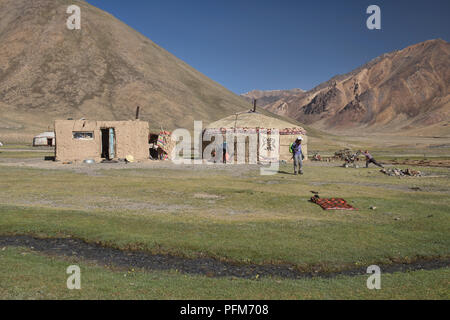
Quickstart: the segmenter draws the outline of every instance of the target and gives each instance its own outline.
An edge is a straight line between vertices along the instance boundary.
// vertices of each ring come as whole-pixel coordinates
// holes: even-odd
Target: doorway
[[[102,140],[101,157],[108,160],[111,160],[115,158],[115,133],[114,128],[102,128],[101,131]]]
[[[150,159],[157,160],[159,160],[159,154],[158,149],[159,149],[158,145],[158,141],[159,135],[150,133],[149,136],[149,147],[150,145],[149,151],[150,155]]]

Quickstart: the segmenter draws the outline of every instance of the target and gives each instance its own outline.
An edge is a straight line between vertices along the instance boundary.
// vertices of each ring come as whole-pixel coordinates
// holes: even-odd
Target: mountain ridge
[[[450,72],[450,44],[443,39],[435,39],[415,44],[403,49],[384,54],[376,58],[346,74],[338,75],[308,91],[297,94],[289,94],[279,95],[279,99],[267,102],[263,99],[258,102],[262,107],[277,114],[289,117],[323,130],[332,131],[349,131],[362,129],[375,132],[398,132],[440,126],[439,132],[447,132],[450,127],[448,120],[450,116],[450,98],[449,94]]]
[[[0,0],[0,107],[2,114],[0,121],[0,132],[3,140],[15,140],[28,139],[32,134],[51,127],[54,119],[85,118],[107,120],[128,120],[133,118],[137,106],[141,107],[141,119],[148,121],[154,130],[162,128],[170,130],[181,127],[191,129],[194,120],[214,121],[233,113],[251,109],[251,104],[185,63],[112,15],[101,10],[82,0]],[[66,21],[70,15],[66,13],[67,7],[74,4],[81,8],[81,30],[67,30]]]

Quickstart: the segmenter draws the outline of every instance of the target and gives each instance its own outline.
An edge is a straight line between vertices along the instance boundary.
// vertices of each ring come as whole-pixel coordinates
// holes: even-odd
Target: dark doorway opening
[[[102,141],[102,150],[101,157],[107,159],[109,159],[109,130],[107,129],[101,129]]]
[[[105,128],[101,130],[102,145],[101,152],[101,157],[108,160],[112,160],[115,156],[115,142],[114,129],[112,128]]]
[[[52,146],[53,144],[53,139],[51,138],[47,138],[47,146]]]
[[[150,158],[155,160],[159,159],[158,145],[157,144],[159,135],[155,134],[149,134],[149,143],[150,149],[149,147]]]

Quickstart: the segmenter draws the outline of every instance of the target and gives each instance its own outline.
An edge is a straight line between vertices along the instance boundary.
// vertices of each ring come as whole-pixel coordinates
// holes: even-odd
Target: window
[[[80,140],[93,140],[93,136],[94,136],[93,132],[73,132],[73,139]]]

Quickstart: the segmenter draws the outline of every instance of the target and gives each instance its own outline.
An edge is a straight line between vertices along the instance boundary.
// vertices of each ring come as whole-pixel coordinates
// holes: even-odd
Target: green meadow
[[[42,238],[76,238],[114,248],[175,255],[189,258],[208,257],[239,264],[288,264],[302,271],[339,271],[366,265],[448,259],[450,255],[450,171],[446,168],[415,167],[426,176],[398,178],[382,175],[376,167],[355,169],[338,167],[339,163],[327,164],[307,163],[304,176],[293,176],[290,164],[282,165],[276,175],[260,176],[258,166],[178,166],[167,163],[134,164],[128,167],[109,165],[60,165],[53,168],[21,165],[4,158],[0,164],[0,235],[30,235]],[[83,298],[89,299],[132,298],[170,299],[215,298],[234,299],[259,298],[263,299],[352,298],[371,299],[448,298],[448,268],[426,271],[416,271],[383,275],[383,288],[375,293],[365,287],[366,276],[290,280],[271,278],[249,279],[215,278],[168,272],[133,271],[133,281],[124,276],[123,270],[112,270],[81,259],[76,263],[85,268],[86,279],[99,279],[75,293],[64,288],[64,266],[69,263],[61,257],[43,255],[28,249],[7,247],[0,251],[2,272],[0,288],[0,298],[12,299]],[[342,197],[359,210],[353,211],[325,211],[308,200],[313,196],[312,190],[322,197]],[[32,277],[36,272],[40,274],[37,278]]]

